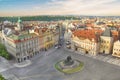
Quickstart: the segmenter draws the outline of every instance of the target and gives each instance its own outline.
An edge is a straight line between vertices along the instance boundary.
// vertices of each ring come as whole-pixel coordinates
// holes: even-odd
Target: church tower
[[[20,30],[20,32],[23,28],[22,20],[21,20],[19,16],[17,23],[18,30]]]
[[[109,28],[106,28],[105,30],[100,37],[100,53],[107,54],[111,54],[112,52],[113,39],[111,31]]]

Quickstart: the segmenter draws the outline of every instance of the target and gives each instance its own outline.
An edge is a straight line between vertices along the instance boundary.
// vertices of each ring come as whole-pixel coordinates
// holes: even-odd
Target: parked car
[[[61,45],[56,45],[55,48],[57,49],[61,48]]]
[[[70,41],[67,41],[66,44],[67,45],[71,44]]]

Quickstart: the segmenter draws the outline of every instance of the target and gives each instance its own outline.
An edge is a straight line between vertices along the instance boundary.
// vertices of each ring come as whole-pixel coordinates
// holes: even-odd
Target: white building
[[[114,41],[113,50],[112,56],[119,57],[120,57],[120,40],[119,40],[115,42]]]
[[[34,33],[24,33],[26,34],[22,34],[16,35],[17,34],[12,34],[6,37],[7,41],[6,40],[6,45],[7,51],[15,57],[18,62],[21,62],[32,57],[33,56],[37,53],[38,53],[40,49],[39,44],[39,36]]]
[[[69,29],[65,31],[64,37],[65,41],[70,41],[71,43],[72,31]]]

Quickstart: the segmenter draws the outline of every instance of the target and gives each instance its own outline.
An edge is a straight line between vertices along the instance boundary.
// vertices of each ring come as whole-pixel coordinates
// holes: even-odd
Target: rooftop
[[[110,29],[108,28],[106,28],[104,32],[103,32],[101,36],[112,37],[112,34]]]
[[[8,37],[14,40],[20,40],[33,37],[37,35],[34,33],[27,33],[25,34],[18,34],[20,35],[12,34],[8,36]]]
[[[98,38],[99,40],[98,35],[99,37],[102,32],[102,30],[75,30],[74,32],[73,30],[73,35],[79,37],[77,38],[88,39],[92,41],[94,38],[95,42],[98,42]]]

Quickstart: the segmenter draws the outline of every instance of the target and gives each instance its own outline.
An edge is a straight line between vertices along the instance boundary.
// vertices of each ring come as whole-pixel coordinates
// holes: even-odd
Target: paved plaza
[[[5,76],[11,75],[15,78],[12,80],[119,80],[120,78],[119,73],[120,75],[120,67],[116,65],[111,64],[105,61],[105,62],[95,58],[97,58],[97,56],[93,58],[92,58],[88,55],[84,55],[76,54],[76,52],[69,51],[65,49],[62,48],[58,49],[53,49],[53,48],[49,50],[46,52],[42,52],[44,53],[39,54],[33,58],[31,60],[31,64],[27,66],[22,68],[16,67],[11,68],[5,71],[0,72]],[[77,59],[83,62],[84,62],[84,66],[83,70],[77,73],[76,73],[69,75],[64,74],[58,71],[54,68],[54,64],[60,60],[64,59],[69,55],[71,55],[73,59]],[[110,61],[108,59],[108,57],[105,57],[104,60]],[[100,59],[103,59],[103,58],[104,57],[100,57]],[[119,61],[118,59],[116,62],[116,64],[118,60]]]
[[[7,77],[11,77],[8,79],[13,80],[119,80],[120,78],[119,73],[120,75],[120,67],[115,65],[112,64],[114,63],[119,63],[120,60],[116,59],[118,58],[115,58],[111,59],[111,56],[108,57],[104,56],[104,58],[101,54],[101,57],[95,56],[94,58],[89,55],[80,55],[83,53],[78,54],[75,52],[70,51],[66,49],[61,48],[59,49],[55,49],[53,48],[47,51],[48,52],[43,52],[39,54],[31,59],[31,64],[25,67],[16,67],[13,65],[14,66],[3,71],[1,71],[2,74]],[[83,62],[84,62],[84,66],[83,70],[77,73],[76,73],[69,75],[64,74],[60,72],[55,69],[54,64],[60,60],[64,59],[69,55],[71,55],[73,59],[77,59]],[[114,61],[113,59],[114,59],[116,60]],[[103,61],[100,60],[102,59]],[[112,61],[113,63],[111,63]]]
[[[74,51],[70,49],[64,48],[67,50],[74,53],[86,56],[86,57],[90,57],[94,59],[98,60],[112,64],[119,66],[120,66],[120,58],[114,57],[111,55],[107,55],[99,54],[95,56],[93,56],[89,54],[81,53],[77,51]]]

